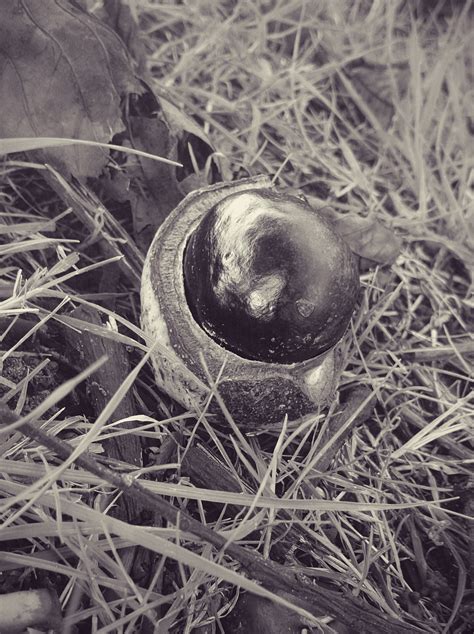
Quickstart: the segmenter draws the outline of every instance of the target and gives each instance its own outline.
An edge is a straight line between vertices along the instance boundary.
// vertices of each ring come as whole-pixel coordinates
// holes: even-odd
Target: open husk
[[[252,189],[271,188],[271,184],[266,177],[254,177],[231,183],[221,183],[190,193],[168,217],[156,234],[147,255],[143,272],[141,293],[142,307],[142,325],[152,347],[151,357],[158,386],[187,408],[198,413],[207,407],[220,423],[226,420],[217,398],[209,398],[212,389],[217,390],[233,420],[244,430],[255,430],[281,423],[286,415],[290,421],[315,411],[331,398],[339,371],[338,354],[335,348],[319,357],[292,364],[270,363],[245,359],[227,350],[211,339],[195,320],[187,304],[184,285],[183,264],[184,249],[191,234],[205,213],[222,199],[232,194]]]

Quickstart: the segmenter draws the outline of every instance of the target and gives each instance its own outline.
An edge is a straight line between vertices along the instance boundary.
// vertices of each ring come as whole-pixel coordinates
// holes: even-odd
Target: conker
[[[195,319],[208,335],[225,348],[245,358],[266,362],[293,363],[313,358],[332,348],[345,332],[354,308],[359,288],[358,265],[348,246],[323,216],[299,198],[261,188],[231,195],[215,205],[205,214],[188,240],[184,258],[184,276],[187,302]]]
[[[200,413],[204,407],[215,423],[226,424],[226,416],[217,398],[210,398],[214,380],[218,379],[217,389],[227,411],[243,431],[259,430],[281,424],[287,415],[289,422],[312,413],[332,399],[341,367],[341,356],[336,342],[346,327],[354,302],[358,284],[354,261],[344,244],[320,216],[299,200],[273,192],[268,177],[257,176],[230,183],[219,183],[190,193],[167,218],[157,232],[146,256],[141,286],[142,326],[148,340],[157,385],[188,409]],[[257,296],[238,270],[237,280],[244,284],[242,292],[235,292],[231,276],[219,287],[219,270],[208,266],[208,253],[199,253],[200,244],[212,236],[213,230],[235,205],[239,212],[230,225],[239,217],[245,228],[247,203],[257,207],[248,217],[255,223],[255,243],[245,250],[235,243],[230,250],[225,245],[226,231],[222,231],[217,242],[217,262],[227,261],[233,250],[250,256],[243,263],[248,279],[256,283]],[[264,299],[270,291],[276,308],[258,309],[257,295],[263,291],[258,283],[263,283]],[[257,313],[258,339],[253,342],[250,326]],[[223,320],[204,305],[207,298],[224,316]],[[314,310],[318,316],[318,324],[308,327]],[[268,324],[277,337],[275,341],[264,331]],[[274,270],[286,284],[271,281]],[[238,320],[231,319],[237,305],[241,311]],[[211,285],[206,282],[206,270],[210,271]],[[227,234],[232,238],[239,234],[236,229]],[[206,323],[202,325],[198,321],[204,312]],[[301,247],[305,253],[304,257],[295,252]],[[265,241],[266,227],[271,240]],[[230,311],[225,302],[230,295]],[[314,239],[315,254],[310,254]],[[293,318],[297,319],[298,327],[291,323]],[[317,273],[318,284],[311,278]],[[210,291],[218,291],[215,299]],[[244,321],[246,330],[239,328]]]

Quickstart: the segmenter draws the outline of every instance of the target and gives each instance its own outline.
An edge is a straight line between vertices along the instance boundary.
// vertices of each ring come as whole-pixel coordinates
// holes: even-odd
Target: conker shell
[[[255,430],[281,423],[287,414],[290,421],[315,411],[319,406],[327,403],[333,393],[340,364],[337,349],[329,350],[319,357],[293,363],[271,363],[246,359],[224,348],[208,335],[195,320],[187,302],[185,291],[183,270],[184,252],[189,239],[203,217],[211,208],[228,196],[250,190],[267,189],[272,187],[267,177],[254,177],[231,183],[221,183],[193,192],[186,197],[168,217],[155,235],[146,258],[142,278],[141,298],[142,302],[142,325],[152,347],[151,357],[158,386],[191,411],[199,412],[205,407],[221,422],[226,422],[222,410],[214,397],[209,406],[210,384],[217,380],[217,389],[234,421],[244,430]]]

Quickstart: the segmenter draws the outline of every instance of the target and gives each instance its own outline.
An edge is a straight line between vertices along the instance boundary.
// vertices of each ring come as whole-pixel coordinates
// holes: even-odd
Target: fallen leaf
[[[337,215],[332,211],[328,214],[336,230],[347,242],[354,253],[362,258],[369,260],[378,264],[387,265],[392,264],[398,256],[401,248],[401,240],[393,231],[374,218],[364,217],[352,214],[344,215]]]
[[[174,104],[170,96],[161,88],[158,92],[160,99],[160,103],[172,130],[176,135],[180,134],[187,133],[198,138],[212,150],[212,143],[201,127],[189,116]]]
[[[137,73],[147,85],[152,87],[162,114],[160,118],[168,124],[170,136],[177,141],[176,157],[183,167],[176,174],[180,190],[183,195],[194,189],[204,187],[219,179],[222,168],[222,157],[216,153],[211,141],[197,122],[175,103],[171,94],[162,86],[154,80],[147,67],[146,47],[130,6],[123,0],[104,0],[102,10],[95,13],[118,34],[125,44],[134,62]]]
[[[145,250],[158,226],[184,195],[179,186],[175,167],[186,168],[177,161],[178,141],[158,100],[146,83],[134,73],[132,61],[122,40],[110,27],[67,0],[5,0],[0,25],[0,97],[2,104],[0,115],[0,151],[34,151],[36,160],[50,164],[65,179],[90,180],[90,186],[112,196],[104,202],[122,201],[125,213],[132,213],[135,239]],[[124,12],[123,17],[130,22],[131,16]],[[73,140],[73,146],[55,147],[68,144]],[[194,134],[200,130],[196,125]]]
[[[183,168],[177,171],[177,175],[181,189],[184,194],[195,189],[204,187],[220,179],[223,167],[220,154],[216,152],[210,140],[201,127],[194,119],[176,105],[166,91],[159,87],[157,91],[161,107],[172,132],[177,141],[177,159],[183,164]]]
[[[149,83],[149,79],[147,65],[147,56],[146,47],[137,23],[132,15],[134,13],[129,5],[121,0],[103,0],[102,10],[95,8],[95,14],[100,16],[101,20],[116,32],[125,44],[129,53],[134,61],[137,74]]]
[[[143,96],[131,95],[125,108],[125,113],[127,142],[134,148],[155,155],[166,156],[172,159],[178,158],[182,165],[178,176],[176,168],[168,165],[152,163],[139,157],[137,161],[129,160],[121,166],[122,170],[128,177],[128,183],[123,179],[119,183],[115,174],[104,175],[104,184],[114,200],[129,200],[132,215],[135,240],[145,253],[157,229],[168,215],[182,199],[186,193],[182,185],[192,168],[188,166],[189,160],[187,154],[182,148],[184,138],[192,138],[195,148],[200,148],[198,169],[212,151],[202,138],[193,133],[188,133],[187,128],[193,127],[184,114],[178,119],[186,125],[186,129],[178,127],[176,118],[170,123],[167,110],[163,107],[164,99],[158,99],[150,89]],[[199,127],[194,122],[195,132],[199,132]],[[201,187],[208,183],[200,183]]]
[[[174,170],[169,169],[165,166],[156,166],[147,161],[138,160],[141,186],[138,190],[136,178],[134,188],[132,182],[132,192],[138,195],[133,214],[134,230],[137,239],[145,228],[149,227],[153,234],[162,222],[183,197],[179,189]],[[158,117],[134,116],[129,116],[130,136],[134,147],[139,148],[147,152],[168,156],[176,156],[176,145],[165,120]]]
[[[2,5],[2,18],[0,22],[0,98],[2,105],[0,112],[0,137],[52,137],[73,138],[106,143],[125,128],[122,120],[121,103],[123,96],[130,93],[141,94],[146,90],[133,74],[127,50],[118,36],[104,24],[65,0],[3,0]],[[80,178],[97,175],[108,161],[109,151],[98,147],[73,146],[68,148],[43,149],[42,154],[45,161]]]

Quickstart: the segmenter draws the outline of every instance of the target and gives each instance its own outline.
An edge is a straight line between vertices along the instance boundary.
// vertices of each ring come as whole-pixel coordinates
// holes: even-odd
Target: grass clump
[[[354,214],[382,222],[401,237],[404,245],[394,265],[364,267],[362,300],[347,336],[337,400],[326,410],[295,425],[260,434],[222,433],[203,417],[197,422],[156,390],[150,369],[145,367],[116,390],[99,418],[83,407],[88,398],[64,346],[63,329],[82,326],[67,313],[75,306],[98,305],[103,322],[93,333],[127,346],[132,364],[138,364],[147,347],[139,327],[139,282],[122,278],[111,292],[107,263],[90,241],[89,233],[51,193],[42,179],[43,166],[4,158],[0,172],[0,401],[51,434],[67,440],[79,453],[86,448],[104,461],[104,445],[112,436],[134,435],[147,445],[145,466],[111,462],[124,475],[146,481],[148,487],[236,543],[275,559],[319,585],[346,591],[407,624],[417,622],[429,632],[468,632],[472,613],[472,435],[472,327],[473,167],[469,157],[472,143],[472,3],[444,2],[232,2],[137,2],[132,7],[146,41],[148,70],[159,91],[165,89],[180,107],[198,120],[220,154],[224,179],[262,173],[271,175],[279,186],[303,193],[314,207],[331,206],[338,215]],[[13,430],[2,436],[0,589],[5,592],[52,583],[57,589],[69,632],[220,632],[238,597],[237,586],[258,593],[257,584],[243,575],[233,558],[152,515],[128,522],[113,514],[121,495],[98,477],[71,463],[61,464],[51,452]],[[336,440],[327,434],[354,388],[367,394],[346,417],[347,438],[336,452]],[[207,483],[193,474],[191,458],[203,461],[203,446],[230,479]],[[131,429],[113,412],[127,394],[135,398]],[[137,545],[147,553],[146,565],[129,564]],[[97,220],[97,236],[112,240]]]

